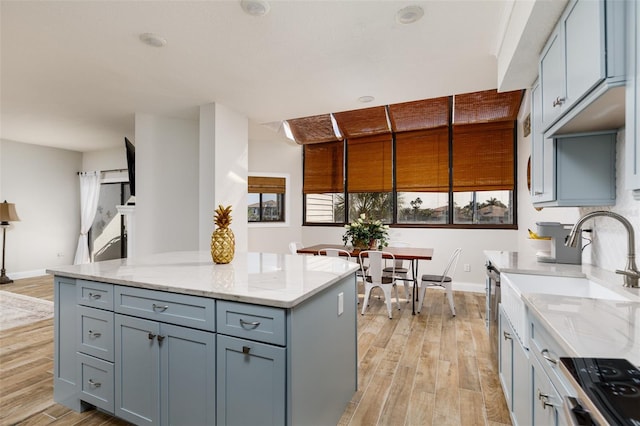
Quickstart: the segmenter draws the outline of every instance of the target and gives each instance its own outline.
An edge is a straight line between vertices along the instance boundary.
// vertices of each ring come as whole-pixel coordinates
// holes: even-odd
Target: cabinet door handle
[[[536,191],[535,190],[534,195],[541,195],[544,193],[541,191]]]
[[[544,349],[541,351],[541,355],[542,355],[544,359],[553,364],[557,364],[558,360],[553,358],[549,355],[550,353],[548,349]]]
[[[550,396],[541,392],[540,389],[537,389],[537,397],[541,402],[542,408],[545,409],[548,407],[555,407],[555,404],[549,402]]]
[[[101,294],[95,294],[90,292],[89,294],[88,292],[88,298],[96,300],[101,299]]]
[[[156,336],[156,335],[150,332],[148,334],[148,338],[149,340],[153,340]]]
[[[245,354],[249,354],[250,350],[250,347],[246,346],[243,346],[242,349],[242,353]]]
[[[512,339],[512,335],[509,333],[505,331],[504,330],[503,335],[505,342],[506,340],[510,340]]]
[[[167,310],[169,306],[165,305],[161,306],[162,305],[156,305],[155,302],[152,306],[152,307],[154,311],[163,312]]]
[[[559,106],[563,104],[565,102],[565,98],[563,98],[557,97],[553,102],[553,107]]]
[[[100,332],[95,332],[91,330],[89,330],[88,333],[90,337],[94,338],[98,338],[102,335],[101,334]]]
[[[89,379],[88,382],[91,388],[97,388],[101,387],[101,383],[99,382],[94,382],[93,379]]]
[[[160,343],[164,340],[166,336],[158,335],[157,338],[158,342]]]
[[[240,319],[240,325],[244,328],[249,328],[253,329],[257,328],[260,324],[261,323],[256,321],[254,322],[249,322],[245,321],[242,319]]]

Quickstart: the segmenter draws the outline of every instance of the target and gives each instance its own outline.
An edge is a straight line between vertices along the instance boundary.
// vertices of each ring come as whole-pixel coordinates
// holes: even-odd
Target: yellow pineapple
[[[229,263],[233,260],[235,249],[235,238],[233,233],[229,226],[232,220],[231,213],[231,206],[224,207],[220,204],[215,211],[214,219],[216,227],[211,238],[211,253],[214,263],[221,264]]]

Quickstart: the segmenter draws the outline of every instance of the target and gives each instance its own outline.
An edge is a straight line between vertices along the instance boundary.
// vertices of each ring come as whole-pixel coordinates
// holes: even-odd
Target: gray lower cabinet
[[[221,425],[286,425],[286,383],[285,379],[286,353],[285,348],[233,337],[218,335],[217,340],[217,352],[218,356],[217,367],[217,423]]]
[[[501,384],[510,413],[514,425],[526,425],[530,423],[531,416],[530,393],[528,371],[529,361],[527,351],[520,342],[503,310],[500,305],[499,316],[499,376]]]
[[[116,402],[115,415],[137,424],[192,425],[215,425],[215,333],[123,315],[115,314],[115,334],[116,370],[115,374]]]
[[[535,357],[531,357],[531,382],[533,413],[531,424],[542,426],[554,426],[558,425],[558,408],[563,409],[558,404],[560,398],[557,392],[547,377],[542,367]]]

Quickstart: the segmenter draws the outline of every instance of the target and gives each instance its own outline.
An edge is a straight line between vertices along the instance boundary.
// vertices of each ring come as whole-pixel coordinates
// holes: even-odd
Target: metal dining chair
[[[392,273],[396,275],[398,279],[402,280],[404,284],[405,293],[405,297],[407,302],[411,301],[410,296],[410,287],[412,287],[413,279],[408,279],[409,268],[405,265],[405,261],[401,259],[396,259],[393,263],[393,267],[387,266],[383,269],[383,273],[387,276]],[[408,243],[400,241],[391,241],[387,247],[409,247]]]
[[[419,300],[417,312],[420,313],[423,304],[426,288],[430,286],[439,286],[444,288],[446,292],[446,296],[448,300],[452,315],[455,317],[456,313],[453,299],[452,286],[452,280],[456,270],[459,257],[462,249],[457,247],[452,254],[442,274],[443,275],[434,275],[426,274],[422,275],[418,290]]]
[[[364,285],[365,291],[362,310],[361,314],[364,315],[366,309],[369,304],[370,293],[373,288],[378,287],[382,289],[384,296],[389,318],[392,319],[392,312],[391,289],[395,289],[395,294],[398,310],[400,310],[395,271],[394,265],[390,275],[384,277],[383,268],[384,270],[383,257],[391,259],[393,264],[395,264],[395,259],[394,255],[388,252],[373,250],[368,250],[359,252],[359,257],[362,274],[364,278]],[[368,268],[365,270],[365,258],[368,262]]]

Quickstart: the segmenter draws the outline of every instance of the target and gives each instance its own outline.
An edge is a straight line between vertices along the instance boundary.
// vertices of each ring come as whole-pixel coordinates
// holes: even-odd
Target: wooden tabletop
[[[388,252],[394,255],[397,260],[431,260],[433,255],[433,248],[405,247],[385,247],[382,251]],[[319,244],[311,246],[305,247],[297,250],[297,253],[302,254],[312,254],[317,255],[320,250],[330,248],[346,250],[353,256],[357,256],[361,250],[355,249],[351,247],[338,244]]]

